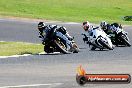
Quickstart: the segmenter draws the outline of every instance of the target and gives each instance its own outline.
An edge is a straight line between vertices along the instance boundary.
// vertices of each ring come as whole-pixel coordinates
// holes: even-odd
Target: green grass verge
[[[37,54],[41,52],[43,52],[43,45],[29,43],[19,42],[0,42],[0,56],[5,56],[16,55],[31,54]]]
[[[83,22],[84,20],[88,20],[91,22],[98,23],[103,20],[111,22],[119,22],[125,24],[132,24],[132,22],[130,21],[126,21],[122,20],[123,17],[132,15],[132,0],[0,0],[0,15],[3,16],[14,16],[23,17],[34,18],[52,20],[68,21]]]

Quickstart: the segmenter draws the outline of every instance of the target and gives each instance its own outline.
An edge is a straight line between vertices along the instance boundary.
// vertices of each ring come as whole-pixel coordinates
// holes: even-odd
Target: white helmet
[[[104,29],[106,28],[107,24],[107,22],[103,21],[100,23],[101,28]]]
[[[90,29],[90,24],[87,20],[86,22],[83,22],[83,28],[86,32],[87,31]]]

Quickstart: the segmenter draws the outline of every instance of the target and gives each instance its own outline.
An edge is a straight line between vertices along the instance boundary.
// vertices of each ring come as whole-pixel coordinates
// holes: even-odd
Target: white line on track
[[[22,55],[18,55],[6,56],[0,56],[0,59],[7,58],[12,58],[23,57],[30,56],[34,56],[31,54],[24,54]],[[41,52],[36,55],[44,55],[48,53],[43,52]],[[53,55],[51,54],[62,54],[59,52],[55,52],[53,53],[49,53],[49,54]]]
[[[22,55],[18,55],[6,56],[0,56],[0,58],[8,58],[15,57],[19,57],[30,56],[32,54],[26,54]]]
[[[0,87],[1,88],[14,88],[27,87],[33,87],[46,86],[58,86],[64,84],[62,83],[51,83],[47,84],[36,84],[24,85],[11,86],[6,86]]]

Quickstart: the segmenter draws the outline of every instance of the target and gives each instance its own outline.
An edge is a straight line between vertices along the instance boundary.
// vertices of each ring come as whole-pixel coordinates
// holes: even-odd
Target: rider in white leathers
[[[87,43],[89,43],[90,45],[92,45],[91,50],[95,50],[96,48],[93,45],[89,38],[90,38],[91,33],[94,27],[88,21],[83,22],[83,29],[84,29],[85,33],[84,33],[86,35],[86,38],[85,39],[86,39],[86,41],[89,41]],[[87,38],[87,39],[86,39]],[[84,41],[85,41],[85,40]]]
[[[91,25],[90,24],[87,20],[86,22],[83,22],[83,28],[85,31],[85,35],[87,36],[87,40],[88,42],[87,43],[92,46],[91,49],[91,50],[95,50],[97,48],[103,49],[104,46],[106,47],[104,48],[107,48],[111,50],[113,49],[113,47],[110,39],[105,32],[98,27],[95,27]],[[106,45],[107,46],[104,45],[105,46],[100,45],[102,43],[98,42],[99,39],[100,41],[103,40],[101,41],[105,43],[102,44],[107,44],[108,42],[108,46]]]

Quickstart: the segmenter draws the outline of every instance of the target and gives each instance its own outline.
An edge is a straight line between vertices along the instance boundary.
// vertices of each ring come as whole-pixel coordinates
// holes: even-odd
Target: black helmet
[[[38,25],[38,29],[41,30],[45,27],[45,23],[43,22],[39,22]]]
[[[103,21],[100,23],[100,27],[103,29],[107,29],[106,28],[108,24],[107,22]]]

